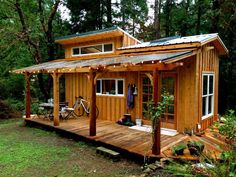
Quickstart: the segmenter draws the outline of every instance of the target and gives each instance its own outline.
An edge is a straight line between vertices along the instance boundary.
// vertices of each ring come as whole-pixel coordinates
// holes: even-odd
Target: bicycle
[[[79,117],[83,116],[86,112],[87,116],[89,116],[90,110],[90,102],[86,100],[81,96],[75,98],[77,99],[75,100],[79,99],[79,103],[77,109],[79,111],[74,113]],[[99,113],[98,107],[96,105],[96,118],[98,117]]]
[[[84,113],[86,113],[88,117],[89,116],[90,110],[90,102],[89,102],[86,100],[81,96],[77,97],[75,97],[76,99],[76,101],[72,108],[66,107],[65,107],[60,111],[62,119],[69,119],[71,117],[80,117],[84,115]],[[97,118],[99,114],[99,111],[96,105],[96,118]]]

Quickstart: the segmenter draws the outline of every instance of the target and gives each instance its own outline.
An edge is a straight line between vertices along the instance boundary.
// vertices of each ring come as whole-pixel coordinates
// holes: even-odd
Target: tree
[[[117,22],[118,25],[122,26],[123,29],[129,31],[133,36],[135,35],[137,31],[136,30],[140,28],[140,25],[146,21],[148,12],[147,2],[144,0],[121,0],[119,5],[118,6],[120,10],[118,13],[118,19],[121,19],[121,22]]]
[[[83,32],[96,30],[101,29],[105,27],[111,27],[113,23],[113,13],[112,8],[113,4],[112,4],[111,0],[66,0],[65,3],[66,7],[70,10],[71,22],[71,33]]]
[[[29,61],[32,64],[36,64],[51,60],[53,60],[55,55],[54,32],[54,28],[59,26],[54,21],[57,15],[58,17],[57,11],[60,1],[60,0],[53,1],[51,0],[44,1],[42,0],[27,1],[15,0],[11,0],[7,1],[3,1],[1,4],[1,16],[3,17],[2,24],[3,24],[2,29],[4,32],[0,34],[2,41],[5,46],[1,45],[1,49],[3,52],[7,51],[11,54],[15,48],[19,48],[18,53],[19,57],[22,58],[22,62],[21,66],[25,65],[25,66],[29,65]],[[40,89],[46,99],[50,98],[50,90],[51,86],[50,77],[45,81],[41,74],[38,74],[38,80]],[[11,67],[16,67],[20,65],[15,65]],[[28,56],[23,60],[24,56]],[[7,56],[4,57],[8,58]]]
[[[236,102],[235,104],[236,96],[236,44],[236,40],[234,36],[236,36],[236,10],[235,12],[236,6],[236,2],[233,0],[223,0],[225,1],[220,1],[219,7],[220,5],[219,11],[215,14],[219,15],[219,20],[217,26],[218,26],[219,34],[227,47],[229,51],[229,55],[221,60],[220,61],[220,68],[219,99],[219,110],[222,114],[223,113],[228,109],[232,109],[236,110]],[[213,24],[217,22],[213,21]]]
[[[154,23],[155,35],[156,39],[159,39],[161,36],[161,24],[160,26],[161,20],[161,15],[160,17],[161,13],[161,8],[162,0],[155,0],[154,11]]]

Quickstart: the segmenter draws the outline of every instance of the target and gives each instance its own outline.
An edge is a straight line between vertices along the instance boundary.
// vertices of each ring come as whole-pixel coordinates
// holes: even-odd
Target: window
[[[72,56],[85,55],[92,54],[107,53],[111,53],[113,50],[113,44],[111,43],[107,43],[109,44],[101,44],[97,45],[85,46],[72,48]]]
[[[96,91],[97,95],[109,95],[124,96],[124,80],[122,79],[98,79],[96,83]]]
[[[203,78],[202,93],[202,119],[204,119],[208,117],[208,116],[213,114],[214,98],[214,74],[203,74]]]
[[[142,81],[142,115],[143,119],[147,119],[148,120],[150,119],[149,115],[149,111],[148,106],[149,102],[153,99],[153,87],[151,83],[151,81],[146,75],[142,75],[141,77]]]

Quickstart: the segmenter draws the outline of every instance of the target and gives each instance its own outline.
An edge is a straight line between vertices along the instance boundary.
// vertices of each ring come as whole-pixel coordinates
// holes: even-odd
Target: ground
[[[72,177],[87,176],[91,177],[96,176],[102,177],[111,176],[140,176],[142,173],[140,165],[130,160],[123,158],[118,162],[114,162],[111,160],[99,155],[96,155],[96,147],[83,142],[79,142],[61,137],[54,133],[34,128],[26,127],[22,119],[11,119],[7,120],[0,120],[0,176],[5,177],[12,176],[16,177],[21,176],[27,177],[28,176],[51,176]]]

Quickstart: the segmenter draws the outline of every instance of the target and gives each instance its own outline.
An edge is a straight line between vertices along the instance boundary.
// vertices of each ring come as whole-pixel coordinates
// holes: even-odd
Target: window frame
[[[205,105],[206,115],[203,115],[203,108],[202,111],[202,120],[203,120],[211,116],[213,116],[214,110],[214,98],[215,94],[214,96],[215,88],[215,74],[213,73],[203,73],[202,76],[202,109],[203,107],[203,98],[207,98],[206,99]],[[204,76],[207,76],[207,92],[204,96]],[[213,76],[212,89],[212,93],[208,93],[210,92],[210,76]],[[212,97],[211,112],[209,112],[209,98]]]
[[[79,56],[93,55],[100,54],[105,54],[114,53],[114,42],[109,42],[107,43],[103,43],[90,45],[80,46],[76,47],[76,46],[71,48],[71,51],[72,57]],[[102,47],[102,52],[93,53],[83,54],[81,52],[81,48],[84,48],[94,46],[98,46],[101,45]],[[106,51],[105,53],[104,49],[104,45],[108,45],[106,44],[111,44],[112,46],[112,51]],[[75,49],[79,49],[79,54],[74,54],[73,50]]]
[[[97,78],[96,84],[98,80],[99,81],[100,81],[100,93],[97,92],[97,83],[96,86],[96,95],[105,96],[115,96],[124,97],[125,93],[125,79],[121,78],[100,78],[98,79]],[[104,80],[115,80],[115,94],[103,94],[102,91],[102,81]],[[118,81],[122,81],[123,83],[123,94],[118,94]]]

